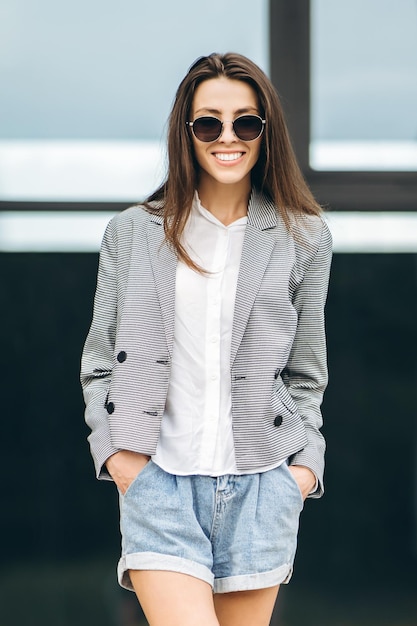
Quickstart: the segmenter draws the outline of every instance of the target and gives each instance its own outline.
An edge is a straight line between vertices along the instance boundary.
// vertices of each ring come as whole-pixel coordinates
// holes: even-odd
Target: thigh
[[[130,578],[136,594],[150,626],[202,626],[219,626],[214,609],[212,587],[207,583],[197,578],[188,575],[175,572],[150,570],[129,570]]]
[[[214,595],[214,603],[216,613],[220,626],[269,626],[273,610],[279,589],[279,585],[273,587],[257,590],[245,591],[217,594]]]

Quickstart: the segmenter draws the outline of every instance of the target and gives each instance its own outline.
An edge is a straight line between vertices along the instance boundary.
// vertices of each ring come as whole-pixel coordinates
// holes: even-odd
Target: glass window
[[[3,0],[0,7],[0,83],[3,89],[0,104],[0,200],[136,200],[149,193],[160,181],[164,173],[163,131],[174,94],[179,82],[194,59],[210,52],[231,50],[244,53],[268,71],[268,2],[247,0],[214,0],[203,9],[193,0],[140,2],[125,0],[121,3],[99,0],[74,0],[70,3],[61,3],[54,0]]]
[[[417,164],[417,1],[411,0],[311,0],[311,126],[310,163],[314,170],[416,171]]]

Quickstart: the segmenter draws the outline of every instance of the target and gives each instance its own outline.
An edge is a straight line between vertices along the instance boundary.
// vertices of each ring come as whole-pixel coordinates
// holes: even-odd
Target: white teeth
[[[225,161],[231,161],[239,159],[243,154],[242,152],[237,152],[235,153],[215,153],[215,157],[220,160]]]

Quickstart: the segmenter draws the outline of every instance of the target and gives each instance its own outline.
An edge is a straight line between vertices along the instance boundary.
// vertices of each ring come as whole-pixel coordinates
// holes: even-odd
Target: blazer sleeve
[[[105,467],[106,459],[119,450],[112,445],[111,440],[106,407],[112,372],[117,319],[117,238],[115,217],[106,228],[101,247],[96,291],[95,293],[92,323],[85,343],[81,361],[81,374],[80,378],[86,407],[85,414],[85,420],[91,431],[88,438],[97,476],[101,479],[111,479]]]
[[[321,238],[316,254],[307,269],[301,283],[296,290],[293,302],[298,315],[298,325],[290,356],[283,374],[283,378],[303,420],[306,430],[308,442],[304,448],[291,457],[290,464],[306,466],[314,472],[317,478],[317,488],[309,497],[320,497],[324,491],[323,483],[325,442],[320,430],[322,423],[321,404],[328,379],[324,311],[327,293],[332,253],[332,238],[326,223],[322,222]]]

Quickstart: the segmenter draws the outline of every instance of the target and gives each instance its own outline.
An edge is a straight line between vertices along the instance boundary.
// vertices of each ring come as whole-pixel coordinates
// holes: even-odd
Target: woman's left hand
[[[298,465],[290,465],[289,469],[293,475],[298,485],[302,495],[304,501],[314,488],[316,484],[316,477],[314,473],[308,468],[304,466]]]

